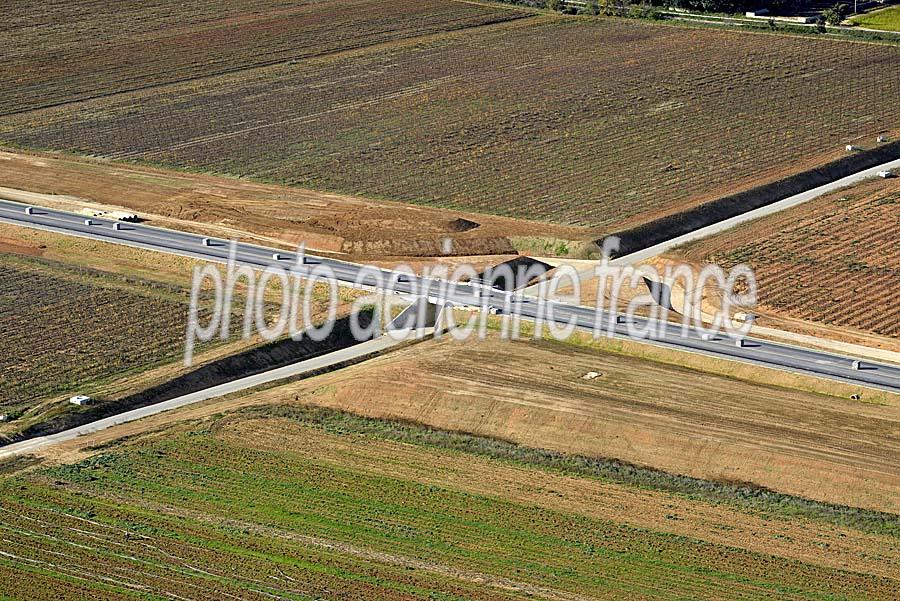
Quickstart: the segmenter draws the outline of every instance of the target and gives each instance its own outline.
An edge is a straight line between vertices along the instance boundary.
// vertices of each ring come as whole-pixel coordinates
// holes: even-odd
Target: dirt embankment
[[[47,153],[0,152],[0,187],[53,197],[35,197],[29,201],[77,211],[86,206],[123,208],[137,213],[156,225],[191,231],[201,231],[224,237],[247,238],[266,244],[293,246],[303,242],[310,250],[367,258],[496,255],[516,255],[510,236],[552,236],[564,239],[585,238],[586,229],[539,224],[522,220],[413,206],[407,204],[243,181],[238,179],[181,172]]]
[[[51,434],[134,409],[165,401],[225,383],[352,346],[356,341],[351,332],[349,318],[343,318],[336,321],[332,333],[322,341],[314,341],[306,337],[298,341],[287,339],[269,343],[234,354],[215,359],[194,369],[140,391],[117,398],[95,399],[96,404],[82,411],[61,413],[45,421],[39,422],[0,440],[5,444]],[[368,325],[371,315],[360,314],[360,323],[364,328]]]

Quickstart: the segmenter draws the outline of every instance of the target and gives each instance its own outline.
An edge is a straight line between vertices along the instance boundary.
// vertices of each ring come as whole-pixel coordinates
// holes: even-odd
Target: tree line
[[[696,12],[725,13],[733,14],[751,10],[767,9],[774,15],[795,13],[810,2],[803,0],[642,0],[638,1],[622,0],[585,0],[583,4],[571,4],[565,0],[502,0],[508,3],[537,8],[547,9],[570,14],[608,15],[613,16],[653,17],[655,12],[661,9],[680,9]],[[843,5],[836,4],[834,8],[826,11],[833,21],[847,12]]]

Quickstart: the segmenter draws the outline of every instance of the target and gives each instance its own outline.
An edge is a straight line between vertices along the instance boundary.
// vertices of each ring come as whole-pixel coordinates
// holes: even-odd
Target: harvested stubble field
[[[900,513],[900,439],[895,424],[900,419],[899,397],[881,398],[878,403],[849,400],[850,390],[843,398],[788,388],[789,380],[761,367],[752,382],[713,374],[708,363],[697,366],[701,371],[605,352],[603,343],[593,348],[555,342],[505,342],[493,336],[482,343],[427,342],[323,377],[314,383],[297,383],[295,396],[300,401],[372,416],[411,419],[449,430],[496,436],[523,444],[590,456],[609,457],[703,479],[752,483],[803,497]],[[877,392],[861,391],[863,401],[876,401]],[[603,374],[594,380],[581,379],[589,370]],[[285,397],[274,391],[270,403]],[[671,360],[686,362],[683,353]],[[748,378],[738,370],[733,376]]]
[[[686,246],[675,253],[692,261],[717,263],[727,267],[744,262],[754,268],[759,284],[760,305],[763,314],[871,332],[894,338],[900,337],[900,179],[872,180]]]
[[[253,177],[296,185],[598,228],[598,232],[637,224],[716,196],[796,172],[840,155],[848,141],[871,148],[877,133],[900,127],[900,79],[887,75],[900,69],[900,47],[802,37],[709,30],[617,20],[586,20],[544,16],[339,55],[320,57],[0,118],[0,139],[20,145],[60,149]]]
[[[0,57],[0,92],[4,99],[0,114],[9,114],[96,97],[357,48],[390,41],[506,21],[529,15],[525,12],[492,8],[475,4],[435,0],[261,0],[168,2],[133,0],[105,3],[88,0],[64,1],[52,0],[45,2],[7,2],[0,6],[0,35],[4,40],[4,51]]]
[[[101,595],[110,599],[142,597],[340,599],[452,599],[585,601],[589,599],[891,599],[898,593],[896,538],[832,524],[766,515],[564,472],[533,462],[492,458],[473,449],[456,450],[460,436],[337,413],[269,406],[180,425],[98,450],[87,460],[0,477],[0,528],[5,545],[0,568],[5,593],[22,600]],[[468,438],[469,443],[491,449],[495,441]]]

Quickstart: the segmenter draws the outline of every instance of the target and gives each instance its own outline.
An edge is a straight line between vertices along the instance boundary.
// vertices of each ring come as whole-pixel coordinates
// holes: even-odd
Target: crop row
[[[730,266],[738,262],[746,262],[754,268],[759,282],[761,304],[781,315],[828,324],[851,327],[893,337],[900,335],[900,230],[900,186],[890,185],[865,192],[850,191],[841,198],[818,203],[814,207],[795,209],[790,216],[778,217],[778,225],[760,223],[713,238],[690,252],[701,252],[704,245],[714,250],[705,255],[706,260]]]
[[[550,598],[764,598],[797,599],[815,597],[890,598],[892,580],[663,533],[556,509],[551,504],[538,506],[509,492],[540,474],[511,476],[507,462],[479,458],[478,477],[509,482],[487,496],[435,484],[435,471],[448,456],[421,439],[398,445],[350,428],[318,429],[286,419],[243,415],[205,421],[199,428],[133,442],[77,463],[0,479],[0,535],[5,543],[0,575],[8,585],[4,592],[18,598],[113,596],[135,591],[166,597],[210,598],[239,597],[378,599],[457,598],[477,599]],[[510,580],[520,583],[518,591],[507,588]],[[399,424],[383,423],[384,430],[393,431]]]
[[[309,540],[329,540],[335,550],[347,553],[346,544],[374,556],[384,553],[499,577],[513,575],[518,580],[576,594],[599,595],[615,592],[628,597],[679,595],[692,598],[720,598],[726,583],[729,597],[765,596],[776,579],[780,584],[782,598],[799,598],[807,585],[836,592],[878,586],[861,575],[837,578],[829,570],[807,565],[789,565],[779,558],[745,553],[623,526],[383,475],[378,460],[365,458],[369,447],[358,441],[352,458],[338,450],[338,462],[315,441],[281,451],[260,451],[239,435],[225,442],[209,432],[176,436],[117,455],[96,457],[76,466],[53,469],[50,479],[65,482],[68,492],[90,500],[110,489],[121,499],[150,499],[171,508],[172,515],[218,516],[209,524],[227,524],[247,530],[250,549],[266,544],[253,536],[259,524]],[[283,555],[292,536],[283,533],[280,541],[270,541],[272,553]],[[197,544],[214,534],[195,523]],[[154,523],[153,534],[162,535],[173,525]],[[293,557],[278,561],[295,577]],[[155,544],[173,554],[164,535]],[[223,567],[236,560],[225,557],[217,559]],[[434,466],[420,457],[430,471]]]
[[[12,575],[6,581],[14,584],[4,592],[16,594],[17,598],[59,598],[61,589],[71,598],[84,589],[107,597],[139,590],[163,598],[219,599],[224,598],[259,599],[271,598],[308,599],[328,597],[365,601],[373,598],[402,601],[418,599],[431,593],[427,576],[407,574],[403,568],[373,564],[276,537],[253,534],[246,528],[206,522],[207,517],[148,513],[138,502],[120,507],[87,503],[68,493],[30,487],[26,497],[0,506],[0,528],[6,544],[0,570]],[[464,598],[501,601],[511,596],[450,589]],[[44,578],[36,580],[23,577],[27,570],[38,568]]]
[[[187,313],[186,304],[139,288],[112,286],[22,263],[3,262],[0,266],[0,330],[4,335],[4,353],[0,354],[0,389],[4,390],[0,407],[23,409],[50,395],[77,391],[79,386],[107,376],[160,362],[177,354],[180,348]]]
[[[705,198],[797,170],[855,139],[872,146],[878,133],[900,125],[900,79],[887,75],[900,69],[900,47],[838,41],[669,27],[631,22],[578,22],[564,21],[478,32],[410,47],[376,51],[237,74],[98,101],[89,112],[71,108],[0,120],[0,140],[249,176],[293,184],[570,224],[617,228],[672,212]]]
[[[350,49],[393,40],[515,19],[527,13],[470,4],[435,0],[331,0],[297,3],[274,0],[222,4],[201,0],[167,4],[129,2],[106,6],[89,0],[73,2],[27,3],[24,11],[18,6],[0,7],[0,21],[8,24],[0,32],[9,41],[9,51],[0,56],[0,92],[5,98],[0,114],[13,113],[87,98],[212,75]]]

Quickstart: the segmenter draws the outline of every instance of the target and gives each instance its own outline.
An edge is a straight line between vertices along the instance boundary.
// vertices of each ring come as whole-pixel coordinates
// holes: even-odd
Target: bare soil
[[[728,268],[738,263],[746,263],[754,269],[759,283],[759,325],[865,345],[896,352],[900,350],[900,212],[900,178],[871,180],[673,250],[668,256],[675,260],[686,260],[696,263],[716,263]]]
[[[450,255],[515,255],[509,236],[552,236],[569,239],[590,237],[584,229],[540,224],[516,219],[478,215],[302,189],[247,182],[238,179],[187,173],[46,153],[0,152],[0,187],[10,188],[0,196],[76,211],[88,206],[129,209],[156,225],[191,231],[202,231],[221,236],[253,239],[259,242],[292,246],[303,243],[311,250],[345,254],[355,259],[416,258],[442,256],[445,238],[452,240]],[[54,196],[36,198],[18,191]]]

